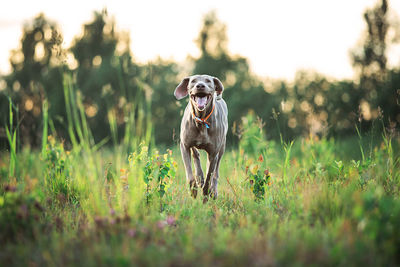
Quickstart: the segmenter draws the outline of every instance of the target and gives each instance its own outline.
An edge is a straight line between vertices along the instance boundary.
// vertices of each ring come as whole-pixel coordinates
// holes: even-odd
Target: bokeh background
[[[48,107],[50,131],[69,143],[71,136],[68,127],[68,88],[72,87],[81,102],[79,109],[87,119],[94,143],[119,143],[129,130],[137,137],[149,135],[148,128],[152,128],[151,138],[155,144],[168,146],[177,142],[181,117],[186,101],[177,102],[173,96],[174,89],[183,77],[196,73],[205,73],[219,77],[225,86],[224,97],[229,107],[229,143],[237,142],[242,130],[241,125],[247,114],[258,116],[268,138],[289,140],[299,136],[317,135],[321,136],[348,137],[356,134],[356,124],[363,133],[370,130],[380,131],[383,124],[373,124],[378,119],[382,119],[386,128],[397,129],[400,122],[400,35],[399,2],[384,0],[372,1],[286,1],[277,4],[249,1],[246,5],[224,1],[213,2],[157,1],[126,5],[122,2],[83,1],[58,4],[44,1],[24,3],[18,0],[8,4],[1,10],[0,28],[2,39],[0,58],[0,148],[5,149],[8,145],[5,128],[9,123],[9,104],[12,100],[20,145],[40,147],[43,124],[43,109]]]

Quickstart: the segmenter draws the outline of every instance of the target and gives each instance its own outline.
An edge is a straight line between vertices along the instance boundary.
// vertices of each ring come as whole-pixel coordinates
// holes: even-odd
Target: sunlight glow
[[[219,19],[227,25],[228,45],[230,52],[248,58],[253,71],[260,76],[293,79],[297,69],[311,69],[336,78],[351,78],[353,74],[348,51],[355,46],[362,36],[365,25],[362,15],[365,8],[373,6],[376,0],[354,0],[320,1],[316,0],[298,1],[293,0],[273,1],[247,1],[244,7],[243,2],[223,0],[218,1],[206,0],[201,2],[177,0],[165,1],[154,0],[144,1],[72,1],[56,2],[47,0],[41,1],[8,1],[5,8],[0,9],[0,29],[3,37],[0,46],[0,73],[10,72],[9,60],[10,50],[18,48],[22,32],[22,26],[42,11],[47,18],[58,23],[64,36],[64,47],[68,48],[75,37],[81,34],[83,24],[91,21],[94,10],[100,11],[105,7],[116,22],[117,31],[129,31],[131,40],[131,48],[134,60],[143,63],[160,57],[183,62],[189,55],[195,57],[200,54],[194,41],[198,36],[203,15],[211,10],[216,10]],[[398,65],[400,61],[400,46],[390,48],[388,60],[391,65]],[[400,1],[390,1],[392,11],[400,15]],[[50,38],[49,33],[45,32],[45,39]]]

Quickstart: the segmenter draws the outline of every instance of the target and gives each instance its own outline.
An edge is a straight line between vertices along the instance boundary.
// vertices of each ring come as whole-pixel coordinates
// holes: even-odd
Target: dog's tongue
[[[196,101],[197,105],[200,109],[204,108],[207,102],[207,96],[203,96],[205,97],[196,97]]]

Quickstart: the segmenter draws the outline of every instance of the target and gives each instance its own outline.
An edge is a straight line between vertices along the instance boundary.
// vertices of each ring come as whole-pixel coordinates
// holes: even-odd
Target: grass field
[[[372,140],[367,135],[345,140],[338,140],[313,137],[297,139],[292,143],[266,141],[257,126],[249,120],[238,145],[231,145],[222,160],[218,199],[203,204],[202,195],[191,199],[177,145],[163,152],[145,142],[138,142],[127,149],[124,145],[100,148],[83,142],[66,148],[56,135],[43,138],[42,151],[31,150],[27,147],[17,151],[12,126],[8,127],[11,150],[0,155],[0,266],[61,266],[70,265],[93,266],[197,266],[284,265],[348,266],[357,265],[392,266],[400,264],[400,208],[399,189],[400,183],[398,135],[388,132]],[[45,137],[48,129],[44,127]]]

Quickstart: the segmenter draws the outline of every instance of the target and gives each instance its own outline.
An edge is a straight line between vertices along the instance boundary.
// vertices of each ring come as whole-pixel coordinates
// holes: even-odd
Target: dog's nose
[[[200,83],[196,84],[196,89],[205,89],[205,85],[203,83]]]

